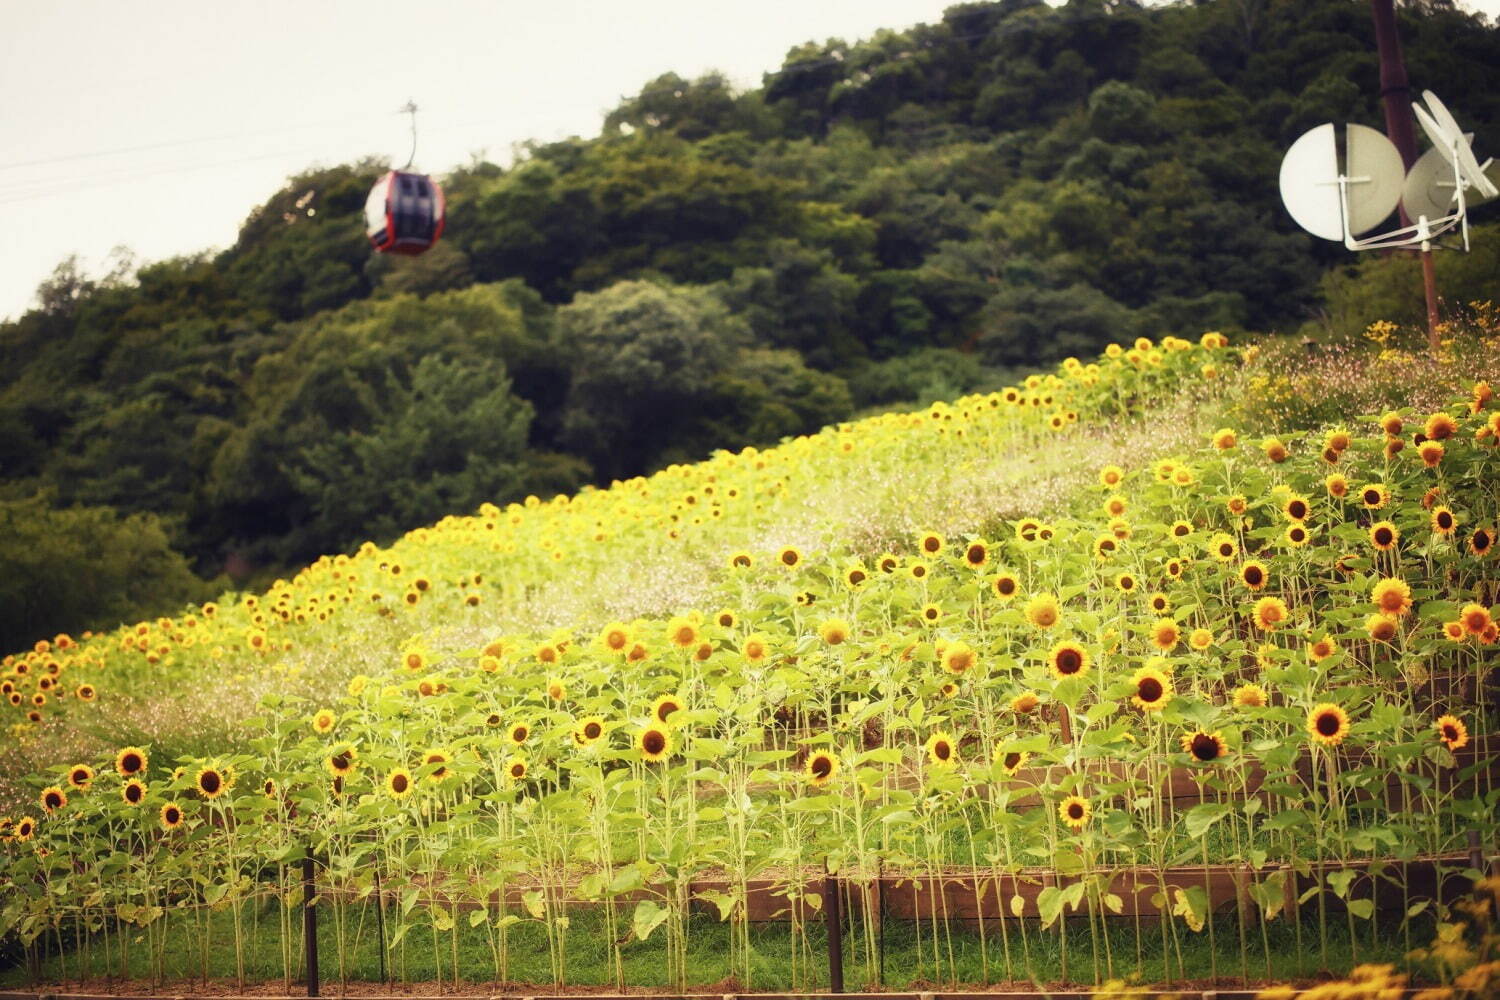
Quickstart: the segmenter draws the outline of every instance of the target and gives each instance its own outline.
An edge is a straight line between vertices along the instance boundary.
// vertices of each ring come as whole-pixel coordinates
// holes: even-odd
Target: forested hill
[[[250,214],[233,247],[91,281],[67,261],[39,291],[39,307],[0,329],[0,513],[13,528],[0,541],[0,628],[7,642],[175,600],[194,586],[175,550],[201,575],[282,568],[490,501],[565,490],[811,429],[870,406],[953,394],[998,377],[995,368],[1038,365],[1138,335],[1297,328],[1322,307],[1321,279],[1348,255],[1298,232],[1280,208],[1275,188],[1280,152],[1303,130],[1326,119],[1382,125],[1372,27],[1365,0],[1228,0],[1142,9],[1128,2],[1012,0],[954,5],[939,24],[796,47],[758,89],[738,94],[720,78],[658,77],[609,114],[598,137],[534,146],[512,169],[476,162],[445,176],[450,222],[442,244],[415,262],[373,257],[363,238],[359,210],[381,163],[370,162],[304,173]],[[1437,91],[1479,137],[1481,153],[1500,149],[1500,31],[1437,0],[1399,13],[1412,85]],[[96,591],[112,537],[160,543],[161,574],[134,574],[131,593],[104,597],[70,579],[66,567],[90,563]]]

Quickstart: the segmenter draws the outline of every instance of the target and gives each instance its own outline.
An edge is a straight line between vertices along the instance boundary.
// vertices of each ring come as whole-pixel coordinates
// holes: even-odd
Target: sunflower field
[[[1215,980],[1254,983],[1395,958],[1447,979],[1483,960],[1461,918],[1500,834],[1496,728],[1500,405],[1481,373],[1500,356],[1500,337],[1484,340],[1442,380],[1401,387],[1413,404],[1281,425],[1259,405],[1270,384],[1315,376],[1209,333],[1199,341],[1139,341],[1007,389],[907,413],[889,413],[580,494],[483,509],[316,563],[272,587],[103,634],[56,638],[4,659],[0,690],[11,712],[0,836],[0,933],[12,959],[56,978],[220,976],[244,983],[299,975],[304,858],[314,859],[326,959],[342,981],[380,975],[465,982],[812,988],[824,984],[827,887],[842,901],[850,975],[863,984]]]

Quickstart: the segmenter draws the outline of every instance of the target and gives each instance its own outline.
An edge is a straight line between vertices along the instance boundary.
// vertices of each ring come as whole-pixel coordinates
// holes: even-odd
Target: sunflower
[[[77,698],[82,701],[88,702],[94,700],[96,696],[96,691],[93,685],[85,683],[81,685],[77,688],[75,693]]]
[[[1477,603],[1471,603],[1464,606],[1459,613],[1459,621],[1467,633],[1474,636],[1481,636],[1492,623],[1492,617],[1488,609]]]
[[[429,749],[422,758],[422,766],[435,766],[433,771],[428,777],[429,782],[440,783],[449,777],[451,773],[447,766],[452,759],[446,750],[439,749]]]
[[[1137,669],[1131,679],[1135,691],[1131,698],[1132,703],[1144,711],[1159,711],[1173,698],[1173,691],[1170,677],[1160,669],[1148,665]]]
[[[507,735],[508,741],[515,746],[520,746],[525,744],[530,735],[530,731],[529,726],[525,723],[517,723],[512,725]]]
[[[184,819],[184,814],[180,806],[174,803],[167,803],[162,806],[159,814],[160,824],[163,829],[167,831],[175,830],[182,826]]]
[[[1401,416],[1397,412],[1389,411],[1380,418],[1379,422],[1382,429],[1387,435],[1398,436],[1402,433],[1403,427],[1403,421]]]
[[[352,773],[357,763],[357,752],[352,744],[344,743],[333,750],[325,759],[324,764],[329,773],[335,777],[342,777]]]
[[[918,540],[918,550],[925,556],[932,557],[941,553],[945,545],[945,538],[937,532],[928,532],[921,535]]]
[[[1120,573],[1115,580],[1115,585],[1118,590],[1123,593],[1129,593],[1134,592],[1137,588],[1138,582],[1132,573]]]
[[[931,735],[926,742],[925,747],[929,761],[934,767],[948,768],[958,764],[958,753],[952,736],[943,732],[938,732]]]
[[[200,769],[195,778],[195,788],[202,797],[207,800],[214,800],[225,794],[230,787],[230,783],[224,770],[215,765],[210,764]]]
[[[1171,603],[1169,598],[1165,593],[1159,592],[1154,592],[1148,599],[1148,605],[1152,611],[1160,615],[1165,613],[1171,609]]]
[[[1268,571],[1266,565],[1260,561],[1252,560],[1242,564],[1240,571],[1240,578],[1245,587],[1252,591],[1261,591],[1268,581]]]
[[[1060,817],[1064,823],[1076,831],[1081,831],[1088,823],[1092,815],[1092,810],[1088,801],[1080,796],[1073,795],[1064,799],[1059,806],[1058,811]]]
[[[955,641],[948,644],[941,654],[941,664],[943,669],[954,676],[960,676],[976,665],[977,661],[977,655],[973,649],[965,643]]]
[[[1284,533],[1284,538],[1291,547],[1298,548],[1305,546],[1312,536],[1306,526],[1299,522],[1291,524],[1287,527]]]
[[[1262,445],[1263,452],[1270,461],[1278,464],[1284,462],[1289,456],[1288,448],[1279,440],[1273,437],[1265,440]]]
[[[1287,606],[1281,598],[1272,596],[1260,598],[1253,607],[1252,615],[1257,626],[1264,631],[1272,631],[1287,621],[1289,614]]]
[[[1337,452],[1346,451],[1352,444],[1351,434],[1345,429],[1334,429],[1325,436],[1324,447]]]
[[[605,734],[605,724],[602,717],[591,716],[578,720],[574,728],[573,735],[576,743],[581,746],[593,744]]]
[[[927,603],[920,609],[919,616],[924,625],[934,625],[942,618],[942,609],[936,603]]]
[[[1363,507],[1373,510],[1385,508],[1391,497],[1388,489],[1384,484],[1376,483],[1364,484],[1360,489],[1360,501]]]
[[[1234,448],[1237,443],[1236,432],[1230,428],[1221,428],[1214,433],[1211,440],[1212,446],[1218,450],[1229,450]]]
[[[145,798],[148,789],[145,783],[137,779],[129,779],[122,785],[121,792],[122,799],[127,805],[134,806],[139,805]]]
[[[1094,543],[1094,549],[1097,556],[1101,559],[1110,559],[1119,549],[1119,540],[1114,534],[1105,534],[1097,537]]]
[[[1404,616],[1411,610],[1412,604],[1410,586],[1401,578],[1383,578],[1374,585],[1371,592],[1371,601],[1382,614],[1390,616]]]
[[[1247,682],[1240,685],[1234,690],[1232,697],[1232,704],[1237,707],[1262,707],[1268,703],[1268,697],[1266,691],[1259,685]]]
[[[1037,628],[1049,629],[1057,624],[1060,618],[1060,608],[1056,597],[1049,593],[1039,593],[1031,598],[1027,603],[1024,610],[1027,620]]]
[[[314,714],[311,725],[314,731],[320,734],[326,734],[332,731],[338,719],[335,713],[327,709],[323,709]]]
[[[1040,698],[1035,692],[1025,691],[1011,699],[1009,707],[1012,712],[1023,715],[1030,714],[1036,710],[1040,703]]]
[[[920,560],[916,560],[909,565],[907,571],[909,576],[913,579],[920,580],[924,579],[929,575],[930,569],[927,563]]]
[[[1188,641],[1191,648],[1197,651],[1204,651],[1212,646],[1214,639],[1213,632],[1206,628],[1197,628],[1192,631]]]
[[[528,764],[524,757],[518,755],[510,758],[506,765],[506,776],[508,780],[515,782],[523,780],[528,772]]]
[[[1124,497],[1114,493],[1103,502],[1102,509],[1105,515],[1111,518],[1122,517],[1126,512],[1128,508],[1128,504]]]
[[[1113,465],[1107,465],[1100,472],[1098,478],[1100,485],[1111,488],[1116,486],[1124,479],[1124,472],[1119,466]]]
[[[1325,636],[1314,641],[1308,648],[1308,657],[1312,662],[1317,663],[1327,659],[1336,653],[1339,648],[1337,643],[1333,638]]]
[[[840,645],[847,641],[850,635],[850,626],[846,621],[839,619],[831,619],[822,623],[819,629],[819,634],[824,643],[831,646]],[[928,607],[936,611],[934,607],[930,605]],[[926,616],[926,609],[924,609],[924,619]]]
[[[1462,642],[1468,637],[1468,633],[1461,621],[1456,620],[1443,623],[1442,629],[1445,636],[1448,640],[1455,642]]]
[[[1282,510],[1284,516],[1289,520],[1299,522],[1306,520],[1310,513],[1310,504],[1306,497],[1296,494],[1292,494],[1283,505]]]
[[[970,569],[976,571],[982,570],[988,564],[990,556],[987,543],[979,538],[968,543],[964,550],[963,559],[965,565]]]
[[[1154,646],[1164,651],[1170,651],[1175,648],[1180,640],[1180,628],[1177,622],[1170,618],[1161,618],[1151,626],[1151,640]]]
[[[753,563],[753,559],[750,553],[742,550],[732,553],[728,560],[728,565],[730,569],[748,569],[752,567]]]
[[[667,759],[673,751],[671,735],[665,726],[651,725],[642,730],[636,743],[643,760],[650,762],[657,762]]]
[[[1248,501],[1243,495],[1235,495],[1230,497],[1225,501],[1226,509],[1233,515],[1237,517],[1244,515],[1248,508]]]
[[[50,815],[65,807],[67,803],[67,796],[59,786],[49,786],[40,793],[39,801],[44,812]]]
[[[1432,530],[1437,534],[1445,536],[1451,535],[1456,527],[1456,520],[1452,511],[1447,506],[1438,506],[1432,510],[1430,521]]]
[[[1315,742],[1328,746],[1336,746],[1345,738],[1350,728],[1348,716],[1340,706],[1332,703],[1322,703],[1313,708],[1307,715],[1306,730]]]
[[[1047,656],[1051,672],[1059,680],[1087,674],[1090,666],[1090,658],[1086,649],[1077,643],[1068,641],[1056,644]]]
[[[830,783],[838,773],[839,767],[838,758],[829,750],[818,750],[809,755],[804,770],[810,784],[815,787],[823,787]]]
[[[144,773],[148,765],[149,759],[145,750],[134,746],[129,746],[118,751],[115,761],[115,768],[122,777],[128,778]]]
[[[1487,528],[1478,528],[1473,532],[1469,543],[1470,551],[1477,557],[1483,558],[1492,549],[1494,542],[1494,536]]]
[[[1444,412],[1435,412],[1428,417],[1425,423],[1423,433],[1426,438],[1435,441],[1441,441],[1451,437],[1458,431],[1458,425],[1452,416]]]
[[[563,682],[557,679],[552,679],[547,682],[546,691],[548,696],[552,701],[561,702],[566,698],[567,689]]]
[[[1181,736],[1180,744],[1182,751],[1201,763],[1213,763],[1227,756],[1228,749],[1219,732],[1208,732],[1201,729]]]
[[[1372,525],[1369,529],[1368,536],[1372,545],[1379,551],[1389,551],[1394,548],[1400,537],[1399,531],[1391,521],[1380,521]]]
[[[82,792],[88,791],[95,776],[94,769],[86,764],[77,764],[69,768],[67,779],[69,785],[76,790]]]
[[[1349,484],[1347,478],[1341,474],[1335,473],[1327,476],[1324,481],[1325,490],[1331,498],[1340,499],[1346,497],[1349,491]]]
[[[631,638],[627,626],[619,622],[611,622],[602,629],[598,638],[599,646],[609,653],[622,653],[628,648]]]
[[[994,752],[994,763],[998,764],[1008,776],[1015,776],[1031,756],[1028,752],[1011,750],[1003,742],[996,745]]]
[[[802,562],[803,556],[799,549],[794,546],[785,546],[779,550],[776,557],[779,564],[788,569],[792,569],[798,566]]]
[[[741,653],[749,663],[758,663],[764,661],[770,653],[770,646],[768,638],[759,632],[746,637],[742,644]]]
[[[992,589],[998,598],[1004,601],[1008,601],[1019,593],[1019,579],[1012,573],[1006,571],[998,574],[992,581]]]
[[[1398,623],[1396,617],[1377,612],[1366,617],[1365,624],[1365,630],[1371,639],[1380,642],[1390,642],[1395,638],[1398,628]]]
[[[1221,533],[1214,536],[1209,545],[1209,552],[1217,560],[1221,562],[1229,562],[1237,556],[1239,550],[1238,545],[1234,538],[1226,534]]]
[[[899,560],[893,553],[886,553],[881,555],[877,561],[877,569],[882,573],[887,575],[893,574],[899,566]]]
[[[23,817],[16,821],[14,828],[14,837],[19,842],[25,842],[29,841],[35,832],[36,822],[32,817]]]
[[[1177,520],[1170,526],[1169,533],[1174,539],[1184,539],[1193,534],[1194,529],[1192,524],[1185,520]]]
[[[699,633],[696,624],[687,618],[679,617],[673,617],[668,621],[666,629],[666,636],[671,643],[682,649],[687,649],[696,645],[699,640]]]
[[[1435,440],[1429,440],[1423,442],[1418,448],[1418,454],[1426,468],[1435,468],[1440,464],[1444,455],[1445,449],[1443,444]]]
[[[844,572],[844,581],[846,586],[851,589],[857,589],[869,580],[869,572],[861,565],[856,564],[847,568]],[[729,625],[724,627],[732,627],[733,623],[732,618]]]
[[[665,694],[658,698],[654,703],[651,710],[651,717],[658,723],[665,725],[671,725],[670,716],[685,709],[683,701],[673,694]]]
[[[1451,752],[1460,749],[1469,743],[1469,735],[1466,726],[1460,719],[1452,715],[1442,715],[1435,721],[1434,726],[1438,734],[1439,739]]]

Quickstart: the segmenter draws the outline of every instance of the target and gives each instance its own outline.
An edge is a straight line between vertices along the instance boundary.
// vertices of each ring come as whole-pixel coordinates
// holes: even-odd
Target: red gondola
[[[381,177],[372,188],[365,206],[367,233],[375,250],[414,256],[426,251],[440,239],[445,223],[445,202],[441,187],[427,175],[392,170]]]

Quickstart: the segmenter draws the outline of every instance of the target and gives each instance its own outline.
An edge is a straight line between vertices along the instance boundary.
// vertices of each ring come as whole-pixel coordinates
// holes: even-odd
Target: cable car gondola
[[[367,198],[365,209],[368,236],[376,252],[416,256],[427,250],[440,239],[445,225],[445,202],[441,186],[427,175],[409,171],[411,158],[403,169],[386,172],[373,186]],[[401,110],[412,115],[412,152],[414,157],[416,141],[415,103],[410,102]]]

